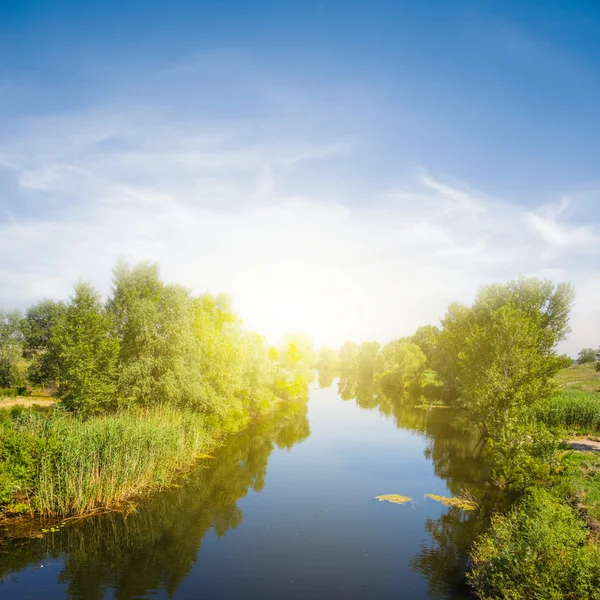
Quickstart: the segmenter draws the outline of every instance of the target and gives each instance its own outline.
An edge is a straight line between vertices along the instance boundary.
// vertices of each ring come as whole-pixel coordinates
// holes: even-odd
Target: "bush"
[[[529,492],[507,515],[494,517],[489,531],[477,540],[471,553],[472,571],[466,576],[479,597],[484,600],[498,599],[531,600],[600,599],[600,550],[589,538],[589,532],[577,512],[544,490],[537,489]]]
[[[6,504],[23,496],[28,495],[32,487],[35,475],[35,464],[37,449],[36,439],[29,435],[16,429],[12,420],[5,418],[0,423],[0,505]]]

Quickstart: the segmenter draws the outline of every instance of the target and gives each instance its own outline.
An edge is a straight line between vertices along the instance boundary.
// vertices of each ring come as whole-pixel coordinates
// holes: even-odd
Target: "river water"
[[[79,598],[89,600],[153,598],[270,600],[292,599],[471,599],[462,582],[467,550],[482,524],[481,510],[469,512],[443,506],[424,494],[453,495],[467,491],[477,498],[483,493],[474,440],[453,426],[448,410],[408,408],[365,391],[349,390],[340,382],[327,389],[312,389],[308,403],[289,404],[230,439],[181,486],[153,495],[128,516],[113,514],[85,519],[39,539],[15,543],[0,554],[0,600]],[[375,496],[385,494],[409,496],[413,501],[402,505],[376,501]]]

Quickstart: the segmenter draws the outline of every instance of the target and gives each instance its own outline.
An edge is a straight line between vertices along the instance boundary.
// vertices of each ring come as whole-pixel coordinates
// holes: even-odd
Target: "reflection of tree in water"
[[[432,596],[438,597],[456,593],[462,598],[467,591],[464,582],[464,574],[468,566],[468,553],[474,539],[486,530],[492,512],[498,508],[500,499],[485,482],[489,480],[489,472],[480,452],[478,437],[457,421],[449,408],[418,409],[413,406],[419,403],[418,398],[386,396],[372,378],[362,380],[346,376],[338,380],[338,391],[344,400],[354,399],[361,408],[376,408],[384,415],[392,418],[398,427],[420,432],[427,440],[425,455],[433,464],[435,474],[446,482],[447,487],[453,495],[462,495],[466,492],[475,498],[481,507],[476,511],[464,511],[450,506],[438,519],[428,519],[425,526],[432,539],[430,545],[421,547],[412,562],[413,568],[427,576]]]
[[[269,456],[275,447],[289,448],[308,437],[310,433],[306,403],[283,403],[271,414],[256,421],[246,430],[228,439],[223,447],[219,448],[208,467],[194,472],[185,484],[151,496],[140,505],[139,510],[126,517],[117,513],[85,519],[41,540],[29,540],[19,546],[13,545],[0,554],[0,577],[51,557],[63,559],[64,565],[58,581],[67,584],[69,597],[102,600],[107,587],[114,589],[115,598],[121,600],[142,597],[154,590],[161,589],[172,595],[186,576],[197,557],[203,536],[212,529],[220,536],[240,524],[243,516],[236,503],[252,489],[259,492],[263,487]]]

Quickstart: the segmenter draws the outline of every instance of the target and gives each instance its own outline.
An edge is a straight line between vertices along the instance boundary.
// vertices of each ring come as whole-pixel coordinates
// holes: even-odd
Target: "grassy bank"
[[[563,369],[556,375],[555,380],[558,385],[561,389],[575,389],[590,392],[600,392],[600,372],[596,371],[596,363],[587,363],[583,364],[575,364],[567,368]]]
[[[207,453],[215,445],[222,430],[213,425],[201,414],[160,406],[145,410],[137,409],[85,420],[61,410],[46,412],[13,410],[4,414],[0,421],[0,503],[5,514],[33,513],[45,516],[82,514],[101,507],[110,507],[151,490],[166,486],[185,470],[193,465],[199,455]],[[230,424],[229,429],[237,428],[243,424],[238,422]]]

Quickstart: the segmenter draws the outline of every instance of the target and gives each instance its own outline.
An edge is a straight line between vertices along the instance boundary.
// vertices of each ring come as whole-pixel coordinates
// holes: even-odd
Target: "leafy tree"
[[[304,396],[308,390],[308,385],[314,378],[312,367],[314,360],[314,352],[311,339],[306,336],[297,334],[292,334],[285,337],[279,349],[270,355],[275,359],[275,377],[274,390],[277,397],[287,400]]]
[[[197,368],[195,351],[194,322],[191,296],[180,286],[165,286],[160,278],[158,264],[141,263],[133,268],[121,261],[114,270],[113,293],[108,305],[110,313],[113,317],[120,342],[120,350],[118,364],[118,387],[120,396],[129,403],[150,405],[161,403],[195,404],[201,392],[200,375]]]
[[[66,308],[53,326],[49,344],[53,353],[58,357],[58,373],[59,389],[58,394],[66,408],[87,415],[101,412],[116,404],[117,379],[116,372],[119,344],[117,339],[113,334],[113,326],[110,316],[102,305],[100,295],[88,283],[80,283],[75,286],[75,292]]]
[[[52,329],[58,320],[66,310],[65,302],[58,302],[51,300],[43,300],[28,308],[22,323],[22,329],[24,337],[23,356],[32,361],[27,372],[28,378],[33,384],[46,385],[56,380],[58,372],[58,357],[51,351],[50,342]]]
[[[572,366],[574,362],[572,358],[571,358],[566,354],[562,354],[557,357],[557,366],[562,369],[567,368]]]
[[[381,352],[381,348],[379,342],[363,342],[358,346],[356,360],[357,378],[371,378],[377,372],[381,370],[383,363],[383,358]]]
[[[17,310],[12,310],[0,309],[0,387],[7,388],[19,384],[19,375],[15,364],[21,355],[23,344],[23,335],[21,329],[21,313]]]
[[[467,410],[470,419],[478,424],[484,437],[499,435],[507,419],[525,420],[531,407],[549,397],[553,389],[552,378],[561,367],[561,362],[555,354],[556,344],[565,338],[568,332],[568,315],[574,296],[572,287],[566,283],[554,286],[551,282],[525,278],[505,284],[482,287],[471,309],[461,305],[452,305],[442,322],[443,328],[439,339],[438,368],[458,404]]]
[[[22,324],[22,330],[24,339],[23,354],[24,358],[30,358],[34,356],[38,353],[47,349],[50,341],[52,327],[64,312],[67,307],[63,301],[41,300],[27,309]]]
[[[419,327],[411,339],[411,342],[419,346],[426,358],[429,365],[431,365],[434,359],[435,353],[438,345],[439,331],[437,327],[430,325]]]
[[[401,394],[408,390],[412,390],[414,395],[419,395],[421,382],[427,365],[427,358],[419,345],[404,341],[395,341],[384,346],[382,353],[385,358],[384,366],[385,370],[380,376],[385,392]]]
[[[577,362],[579,364],[584,364],[594,362],[597,360],[597,355],[596,351],[592,348],[584,348],[578,353]]]
[[[221,418],[231,420],[237,415],[260,412],[268,406],[273,398],[273,363],[268,356],[268,348],[264,338],[256,334],[242,331],[241,322],[232,309],[229,297],[223,294],[215,295],[205,294],[193,300],[194,322],[194,333],[196,340],[197,369],[201,376],[201,392],[197,399],[197,407],[206,412],[213,413]]]

